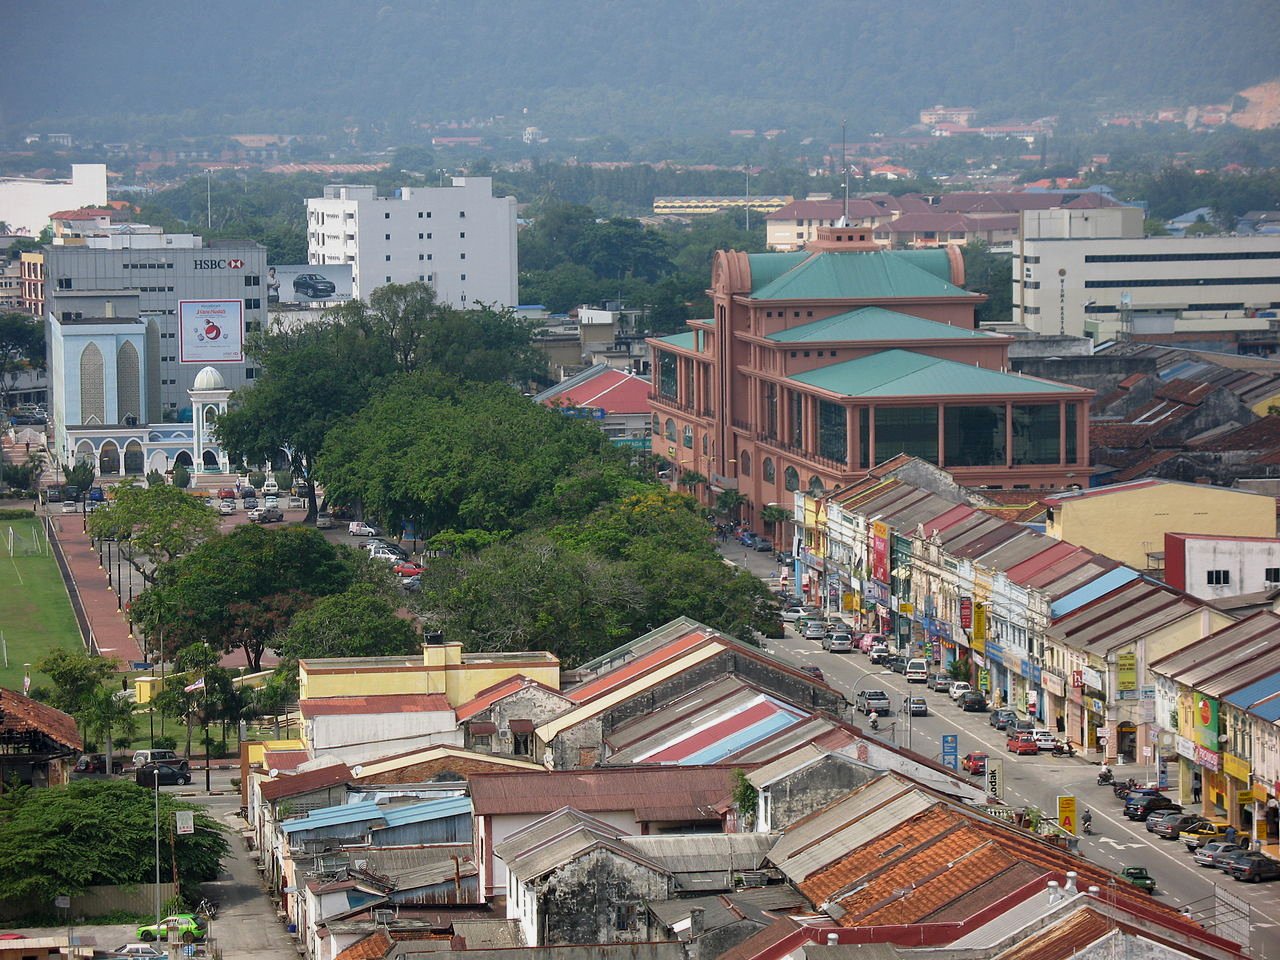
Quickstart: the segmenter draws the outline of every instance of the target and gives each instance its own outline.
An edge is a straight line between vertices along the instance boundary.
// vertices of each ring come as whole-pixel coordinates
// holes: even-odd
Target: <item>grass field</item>
[[[21,691],[25,663],[33,663],[53,648],[84,649],[69,599],[53,555],[44,551],[44,538],[35,517],[21,520],[0,520],[0,625],[8,655],[7,666],[0,655],[0,686]],[[48,685],[48,679],[32,670],[32,685]],[[14,557],[9,556],[10,529],[15,539]],[[34,551],[38,534],[41,552],[23,555],[23,549]]]

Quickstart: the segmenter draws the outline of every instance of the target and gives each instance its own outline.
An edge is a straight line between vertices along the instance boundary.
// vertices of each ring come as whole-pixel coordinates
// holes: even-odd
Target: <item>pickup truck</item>
[[[887,694],[882,690],[861,690],[856,694],[855,703],[856,709],[865,715],[875,712],[881,716],[888,715],[891,711],[891,702]]]

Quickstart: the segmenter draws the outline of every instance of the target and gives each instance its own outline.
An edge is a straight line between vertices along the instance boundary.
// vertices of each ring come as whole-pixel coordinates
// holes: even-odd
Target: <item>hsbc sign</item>
[[[229,269],[238,270],[244,268],[244,260],[237,258],[229,259],[198,259],[194,260],[194,270],[208,270]]]

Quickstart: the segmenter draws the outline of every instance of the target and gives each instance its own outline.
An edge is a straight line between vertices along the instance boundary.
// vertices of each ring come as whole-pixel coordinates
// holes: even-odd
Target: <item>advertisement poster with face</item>
[[[242,300],[230,299],[226,300],[180,300],[178,313],[180,363],[229,363],[242,362],[244,358],[244,305]]]

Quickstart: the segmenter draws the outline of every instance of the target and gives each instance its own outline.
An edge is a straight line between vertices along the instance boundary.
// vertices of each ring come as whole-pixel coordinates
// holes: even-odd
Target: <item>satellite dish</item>
[[[269,777],[273,778],[277,777],[279,772],[277,768],[271,768],[269,771]]]
[[[352,771],[355,776],[360,776],[363,768],[362,765],[358,764],[352,768]]]

